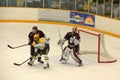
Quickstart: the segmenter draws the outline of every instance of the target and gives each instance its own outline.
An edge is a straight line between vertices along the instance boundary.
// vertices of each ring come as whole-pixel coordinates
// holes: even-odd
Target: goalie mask
[[[76,35],[74,34],[77,33],[77,27],[73,27],[72,30],[72,36]]]
[[[77,27],[73,27],[72,30],[72,32],[77,32]]]

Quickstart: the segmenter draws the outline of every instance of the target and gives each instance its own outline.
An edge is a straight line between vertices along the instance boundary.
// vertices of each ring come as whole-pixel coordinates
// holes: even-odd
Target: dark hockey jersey
[[[64,39],[68,40],[68,47],[75,47],[76,45],[75,46],[74,41],[75,39],[80,40],[80,37],[78,33],[69,32],[65,35]],[[79,44],[78,43],[78,45],[79,45]]]
[[[45,35],[41,30],[37,30],[37,32],[36,33],[30,32],[28,36],[29,40],[29,44],[31,45],[32,44],[34,40],[33,36],[35,35],[33,34],[39,34],[39,38],[44,37],[45,37]]]

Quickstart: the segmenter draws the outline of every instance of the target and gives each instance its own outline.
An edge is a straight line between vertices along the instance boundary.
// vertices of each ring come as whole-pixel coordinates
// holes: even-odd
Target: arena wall
[[[16,22],[32,22],[32,23],[36,22],[38,23],[46,21],[52,24],[52,23],[57,24],[62,24],[69,25],[73,26],[74,24],[69,23],[70,19],[70,11],[62,10],[50,9],[46,9],[30,8],[23,8],[7,7],[0,7],[0,22],[13,22],[11,21]],[[94,28],[87,26],[82,26],[83,28],[87,28],[93,30],[94,30],[108,34],[115,36],[120,38],[120,21],[104,17],[96,15],[95,16],[95,26]]]

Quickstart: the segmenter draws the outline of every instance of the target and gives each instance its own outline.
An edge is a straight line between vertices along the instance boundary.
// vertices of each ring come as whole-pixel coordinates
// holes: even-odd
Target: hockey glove
[[[64,45],[65,40],[64,39],[60,39],[57,44],[60,46]]]

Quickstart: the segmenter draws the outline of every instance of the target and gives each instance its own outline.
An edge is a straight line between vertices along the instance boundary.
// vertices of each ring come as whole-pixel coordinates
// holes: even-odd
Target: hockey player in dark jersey
[[[28,36],[29,40],[28,44],[30,45],[30,56],[31,54],[30,61],[27,63],[30,64],[30,63],[33,59],[33,56],[35,56],[35,52],[34,48],[32,44],[34,40],[34,35],[37,34],[39,35],[39,38],[44,37],[45,37],[45,34],[42,32],[44,31],[38,30],[37,26],[33,26],[32,30],[29,34]],[[38,58],[38,62],[43,63],[43,60],[42,62],[40,55]]]
[[[62,56],[60,60],[62,64],[63,63],[66,63],[68,61],[69,57],[70,54],[71,56],[75,61],[76,62],[78,63],[78,66],[82,66],[82,60],[80,58],[79,48],[80,38],[79,34],[77,32],[77,28],[72,28],[72,32],[68,32],[64,37],[64,38],[59,40],[58,43],[59,46],[62,46],[66,40],[67,42],[68,40],[68,45],[64,48],[62,52]]]

